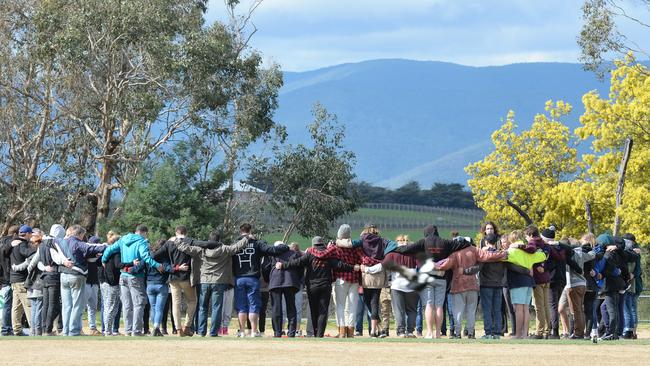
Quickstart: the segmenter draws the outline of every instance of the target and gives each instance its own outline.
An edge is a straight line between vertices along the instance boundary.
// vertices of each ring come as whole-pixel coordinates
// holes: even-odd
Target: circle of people
[[[280,241],[271,245],[253,236],[251,224],[241,224],[238,238],[231,244],[225,244],[217,230],[205,241],[189,238],[185,226],[177,226],[174,237],[149,245],[147,226],[139,225],[134,232],[121,236],[111,230],[103,242],[98,236],[87,237],[84,227],[53,225],[49,234],[26,225],[11,227],[7,236],[0,238],[2,335],[26,336],[82,336],[82,315],[87,309],[88,335],[164,336],[168,334],[167,324],[171,316],[172,334],[182,337],[197,335],[215,337],[227,335],[234,305],[238,319],[237,337],[264,337],[267,308],[270,299],[273,337],[325,336],[331,299],[333,298],[339,338],[362,337],[364,317],[368,319],[368,336],[375,338],[390,337],[390,317],[394,318],[395,336],[406,338],[476,338],[475,319],[480,299],[484,329],[483,339],[497,339],[508,334],[511,338],[611,340],[636,338],[638,298],[642,290],[640,251],[633,234],[620,236],[584,234],[579,240],[567,237],[556,241],[554,224],[540,232],[535,225],[501,235],[493,221],[482,225],[479,246],[453,232],[451,240],[439,237],[436,226],[426,226],[423,238],[413,243],[404,234],[391,241],[382,237],[376,225],[367,223],[359,239],[352,239],[350,225],[340,225],[336,239],[328,243],[321,237],[313,237],[312,246],[302,253],[297,243],[286,245]],[[304,288],[308,302],[306,334],[301,329]],[[529,334],[531,300],[535,310],[536,326]],[[119,333],[120,317],[124,320],[124,333]],[[98,309],[101,317],[101,328],[96,321]]]

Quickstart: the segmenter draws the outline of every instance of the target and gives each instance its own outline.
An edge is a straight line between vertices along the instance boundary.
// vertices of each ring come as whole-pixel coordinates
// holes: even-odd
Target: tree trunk
[[[527,226],[528,225],[532,225],[534,223],[533,222],[529,215],[525,212],[516,204],[509,200],[506,200],[506,203],[511,207],[525,220]]]
[[[99,210],[98,209],[98,196],[94,193],[90,193],[85,196],[87,201],[87,206],[85,207],[81,216],[81,220],[80,225],[86,229],[89,234],[97,235],[97,224]]]
[[[594,228],[593,217],[592,215],[590,202],[587,200],[585,200],[585,211],[587,222],[587,226],[588,232],[593,234],[594,232]]]
[[[89,228],[96,228],[96,221],[100,221],[108,218],[110,211],[110,204],[112,189],[111,181],[112,179],[113,163],[108,158],[104,158],[102,169],[100,175],[100,183],[94,195],[94,198],[88,198],[91,206],[94,204],[96,208],[96,214],[94,215],[94,222],[86,227],[89,233],[94,231]]]
[[[620,229],[621,219],[620,215],[619,210],[622,204],[623,195],[624,191],[625,177],[628,163],[630,158],[631,152],[633,145],[633,141],[630,137],[626,141],[624,155],[619,168],[619,177],[617,190],[616,195],[616,213],[614,222],[613,235],[616,236],[618,235]]]

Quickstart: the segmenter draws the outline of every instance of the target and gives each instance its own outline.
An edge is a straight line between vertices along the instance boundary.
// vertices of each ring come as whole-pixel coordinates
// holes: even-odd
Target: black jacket
[[[289,269],[306,267],[305,284],[308,290],[312,288],[327,287],[331,286],[334,279],[332,272],[333,270],[350,272],[354,270],[354,267],[343,262],[337,259],[332,258],[324,260],[318,259],[308,252],[299,257],[284,263],[285,268]]]
[[[31,247],[28,240],[21,238],[17,238],[12,241],[11,248],[10,261],[12,265],[17,265],[21,264],[28,258],[32,256],[36,252],[36,248]],[[10,283],[23,283],[27,279],[28,273],[27,269],[18,271],[10,270]],[[13,244],[19,242],[16,246]]]
[[[12,236],[4,236],[0,238],[0,287],[10,284],[10,273],[11,265],[9,256],[11,252],[11,241],[15,238]]]
[[[99,267],[98,276],[100,283],[107,283],[111,286],[118,286],[121,273],[120,272],[121,260],[120,253],[116,251],[109,259],[105,264],[105,268],[103,267]]]
[[[52,267],[56,270],[52,272],[43,271],[41,275],[43,282],[45,287],[58,286],[60,285],[60,277],[59,266],[53,261],[50,250],[54,248],[54,239],[50,238],[44,238],[39,248],[39,260],[44,266],[48,266]]]
[[[249,240],[247,247],[246,247],[232,257],[233,269],[233,273],[234,277],[251,277],[260,278],[260,264],[263,256],[276,256],[288,251],[289,249],[288,245],[269,246],[266,242],[255,240]],[[240,236],[235,242],[241,240]]]
[[[191,266],[192,258],[191,256],[180,251],[174,241],[166,241],[156,252],[152,254],[152,257],[157,258],[165,262],[169,262],[172,267],[179,265],[186,264],[190,267],[187,271],[180,271],[169,274],[169,282],[179,281],[183,282],[190,281],[192,270]]]
[[[451,240],[443,239],[433,233],[433,230],[430,226],[425,229],[425,238],[422,239],[412,244],[396,247],[395,252],[403,254],[412,254],[423,253],[432,258],[436,262],[447,258],[453,252],[464,249],[472,244],[463,240]]]
[[[287,262],[300,257],[299,253],[290,250],[277,256],[272,262],[269,279],[269,290],[272,290],[276,288],[292,287],[298,289],[301,287],[301,278],[302,276],[297,269],[284,269],[279,270],[275,268],[276,261]]]

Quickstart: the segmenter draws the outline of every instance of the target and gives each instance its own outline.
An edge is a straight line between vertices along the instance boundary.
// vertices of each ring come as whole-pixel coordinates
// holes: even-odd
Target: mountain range
[[[520,130],[531,126],[535,114],[543,112],[546,100],[563,100],[575,106],[566,123],[573,128],[579,126],[579,117],[584,111],[581,101],[582,95],[591,90],[598,90],[601,95],[607,95],[610,82],[598,80],[594,73],[584,71],[581,64],[561,63],[527,63],[485,67],[474,67],[442,62],[393,59],[381,59],[333,66],[307,72],[285,72],[275,120],[287,127],[290,143],[307,142],[309,137],[306,125],[312,121],[311,108],[318,101],[336,116],[346,130],[345,147],[356,154],[355,172],[358,180],[389,188],[397,188],[410,181],[416,181],[426,188],[436,182],[465,184],[468,178],[463,168],[470,163],[481,159],[493,149],[490,135],[502,125],[509,110],[513,110]]]

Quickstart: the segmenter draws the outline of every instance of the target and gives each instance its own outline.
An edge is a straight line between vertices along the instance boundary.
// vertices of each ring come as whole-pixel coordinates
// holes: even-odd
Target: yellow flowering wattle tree
[[[546,114],[537,114],[530,129],[517,134],[513,111],[509,112],[506,121],[501,128],[491,135],[495,150],[482,160],[466,166],[466,171],[470,176],[468,184],[475,198],[476,204],[487,213],[486,219],[493,221],[499,226],[508,229],[519,228],[531,223],[540,224],[546,215],[549,190],[572,176],[577,171],[576,150],[570,143],[572,134],[570,130],[560,119],[569,114],[572,108],[569,104],[559,101],[555,103],[549,100],[546,104]]]

